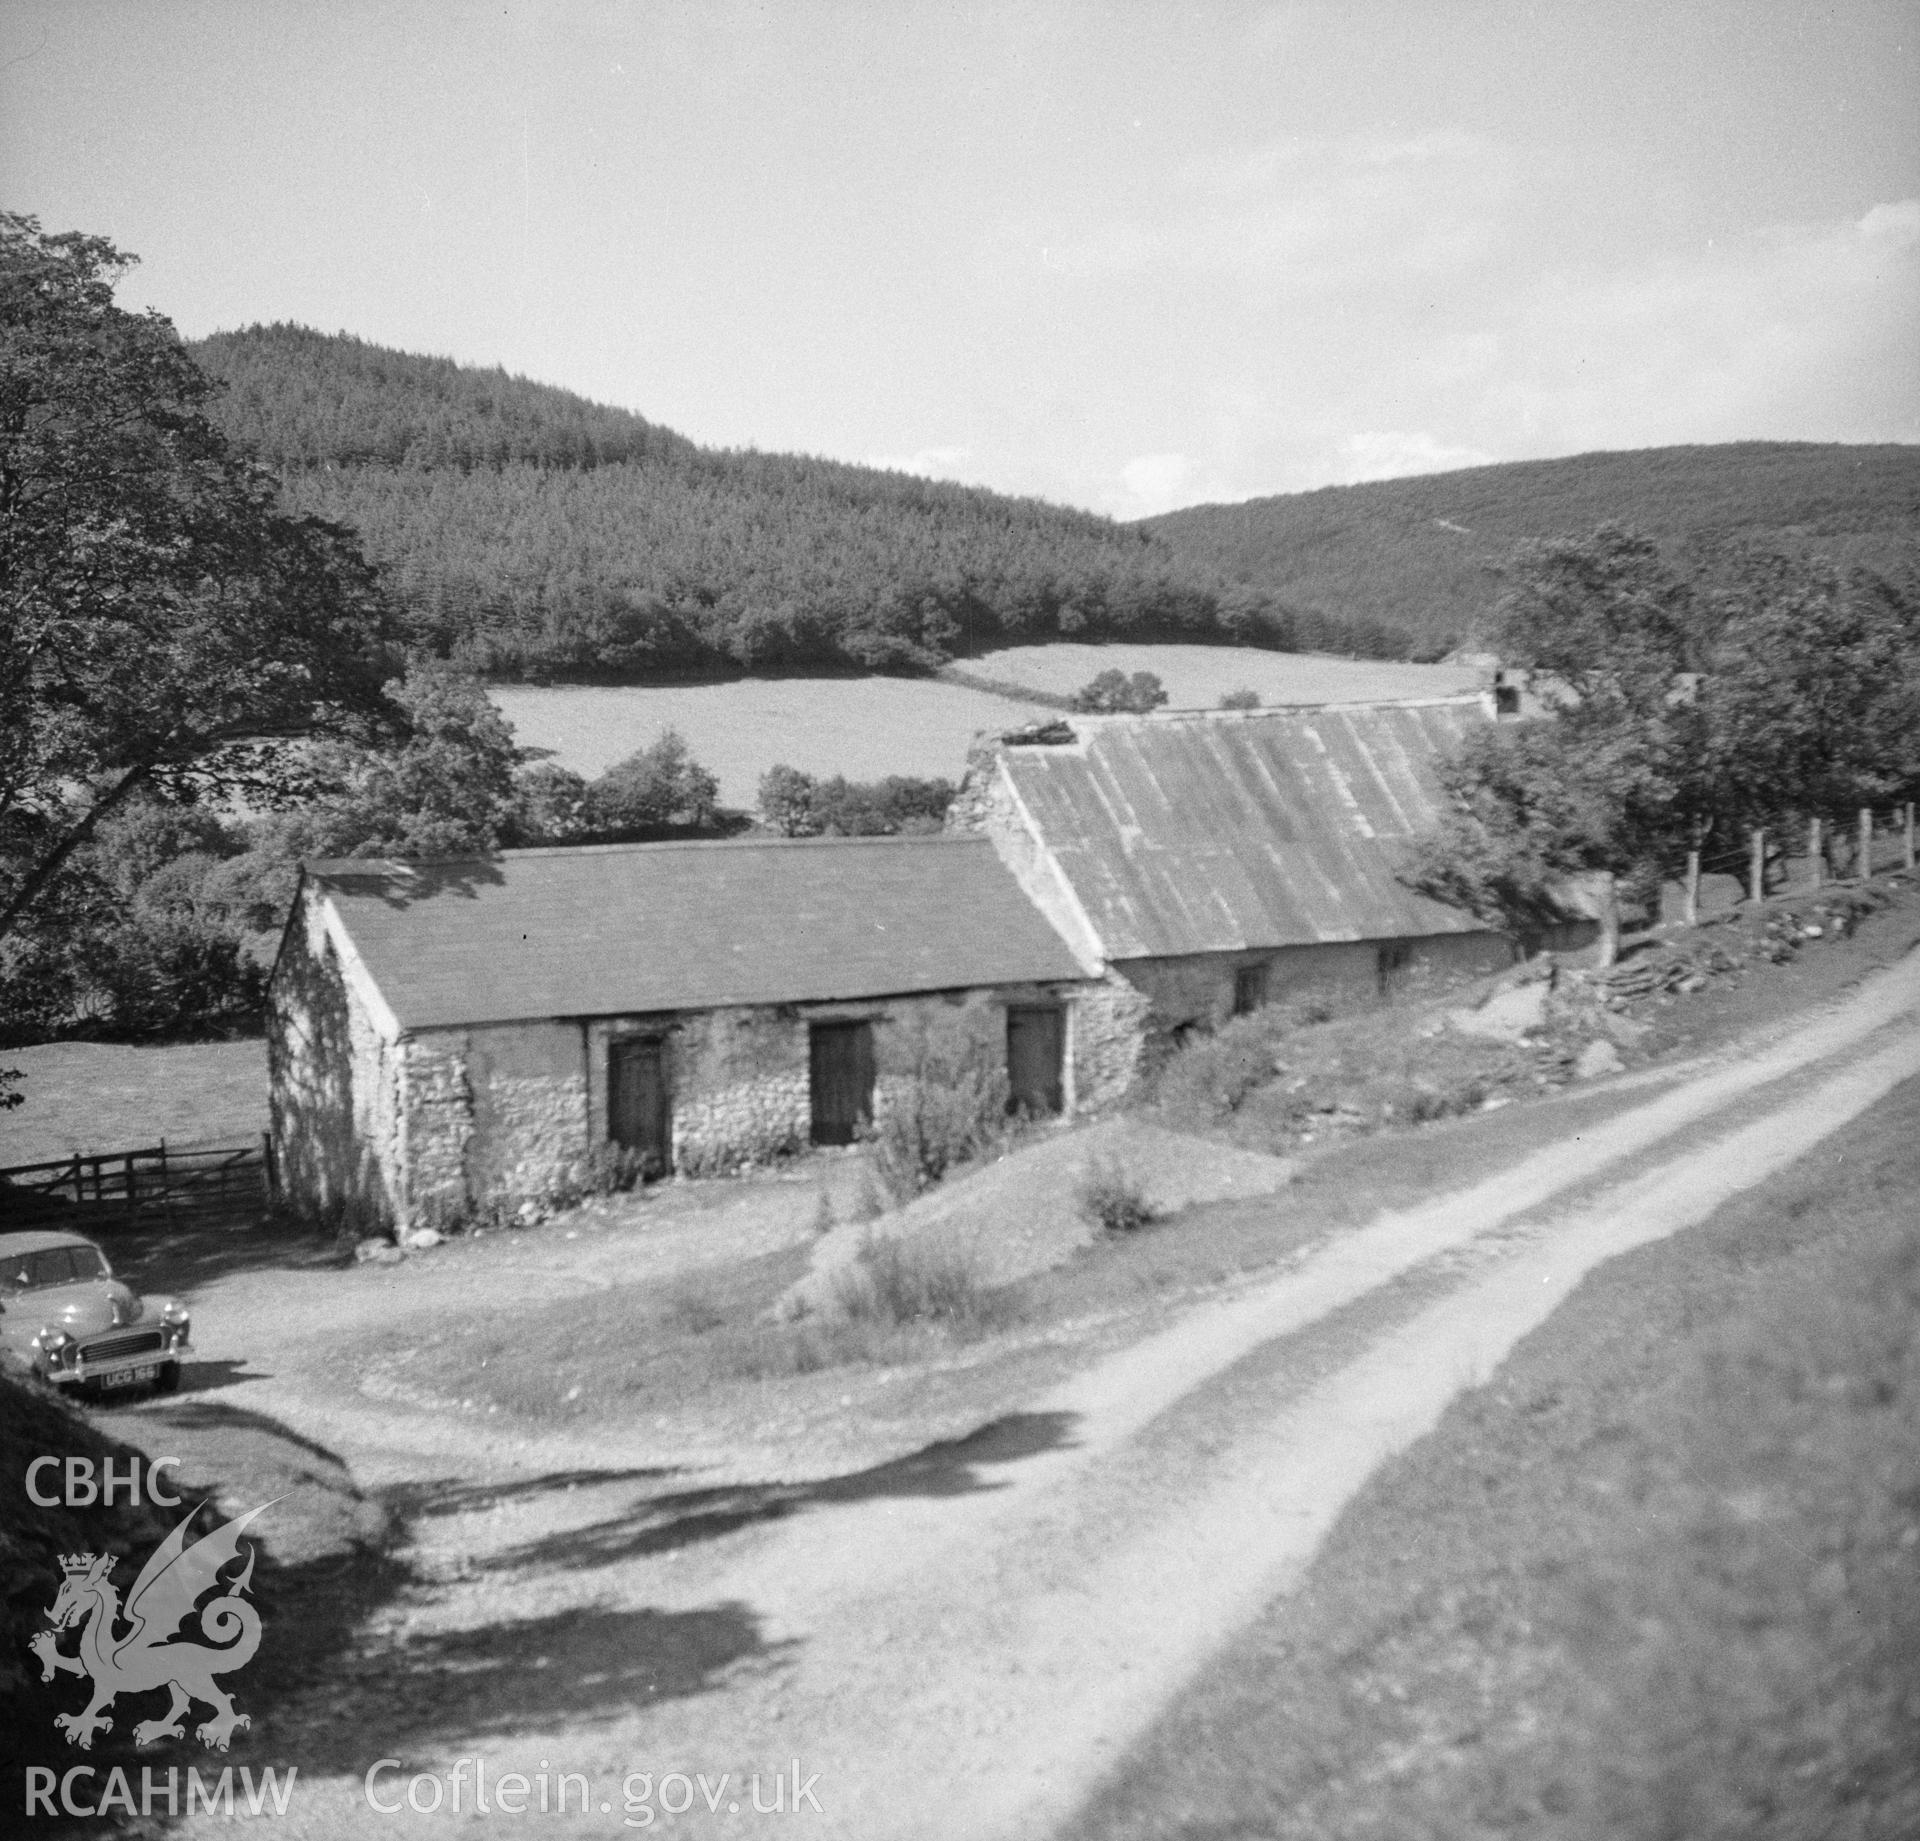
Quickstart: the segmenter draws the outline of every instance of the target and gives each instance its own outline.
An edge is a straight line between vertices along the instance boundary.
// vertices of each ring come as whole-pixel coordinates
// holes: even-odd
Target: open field
[[[0,1064],[24,1072],[24,1105],[0,1116],[0,1167],[53,1160],[78,1151],[96,1153],[153,1146],[163,1139],[173,1148],[250,1143],[268,1128],[265,1042],[257,1040],[165,1045],[137,1045],[66,1042],[0,1050]]]
[[[869,780],[895,774],[958,780],[974,733],[1044,718],[1054,711],[951,682],[878,676],[765,678],[662,686],[492,686],[489,693],[513,725],[521,745],[552,750],[559,764],[590,777],[647,745],[668,725],[680,730],[696,759],[719,776],[723,804],[751,810],[761,775],[780,762],[817,775]],[[1170,707],[1216,707],[1224,692],[1251,687],[1267,705],[1450,695],[1476,687],[1472,668],[1377,662],[1204,645],[1060,644],[1006,649],[959,662],[962,672],[1059,696],[1071,693],[1104,669],[1155,672],[1169,689]]]
[[[759,778],[773,765],[785,764],[816,775],[870,780],[892,775],[960,779],[969,742],[980,728],[1015,726],[1048,713],[995,695],[931,680],[884,677],[741,679],[711,684],[625,687],[497,685],[489,693],[511,722],[522,745],[553,750],[559,764],[589,777],[652,743],[666,726],[679,729],[696,760],[719,777],[723,804],[750,811],[756,803]]]
[[[1072,693],[1105,669],[1158,674],[1169,693],[1169,708],[1214,708],[1228,691],[1252,688],[1266,705],[1302,704],[1447,696],[1478,688],[1480,673],[1473,667],[1359,660],[1311,654],[1201,645],[1061,642],[1045,645],[1003,649],[958,662],[970,674],[1062,695]]]
[[[1600,1268],[1487,1385],[1459,1399],[1431,1436],[1382,1471],[1351,1505],[1315,1566],[1183,1694],[1071,1832],[1084,1838],[1248,1834],[1322,1841],[1391,1835],[1584,1837],[1886,1835],[1920,1833],[1920,1775],[1910,1730],[1920,1675],[1920,1597],[1913,1565],[1920,1473],[1912,1437],[1920,1242],[1910,1203],[1920,1172],[1920,1085],[1910,1081],[1811,1156],[1693,1230]]]

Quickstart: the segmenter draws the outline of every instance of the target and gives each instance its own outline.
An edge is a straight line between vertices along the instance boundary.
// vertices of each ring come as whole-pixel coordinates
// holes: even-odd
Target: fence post
[[[1684,886],[1683,923],[1690,928],[1698,925],[1701,870],[1701,854],[1697,844],[1687,852]]]
[[[278,1197],[278,1175],[271,1131],[262,1133],[262,1159],[263,1179],[267,1203],[270,1207]]]
[[[1873,816],[1870,807],[1861,807],[1858,811],[1858,837],[1856,875],[1859,880],[1866,880],[1872,876],[1872,850]]]
[[[137,1190],[134,1153],[129,1152],[124,1159],[124,1216],[130,1225],[137,1216]]]
[[[80,1154],[76,1152],[72,1156],[70,1181],[76,1206],[84,1204],[85,1199],[83,1186],[82,1163]]]
[[[1764,898],[1765,832],[1763,828],[1755,828],[1750,833],[1749,878],[1749,899],[1756,904],[1760,903]]]
[[[1916,869],[1915,803],[1909,800],[1904,807],[1904,867],[1910,871]]]
[[[1816,891],[1822,888],[1824,883],[1824,871],[1822,827],[1822,820],[1816,816],[1809,820],[1808,843],[1810,887]]]

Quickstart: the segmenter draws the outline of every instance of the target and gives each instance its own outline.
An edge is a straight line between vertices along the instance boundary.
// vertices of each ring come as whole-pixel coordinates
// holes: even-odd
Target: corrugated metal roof
[[[1395,877],[1408,840],[1435,826],[1442,805],[1434,766],[1487,717],[1477,697],[1422,703],[1327,706],[1314,709],[1072,719],[1079,740],[1071,745],[1006,747],[1000,757],[1043,842],[1056,858],[1111,960],[1311,943],[1482,931],[1480,921],[1411,891]]]
[[[514,851],[483,859],[411,862],[341,859],[307,864],[308,886],[333,902],[370,974],[404,1030],[467,1023],[834,1000],[1086,977],[1066,945],[1024,895],[984,838],[933,836],[851,840],[779,840]]]

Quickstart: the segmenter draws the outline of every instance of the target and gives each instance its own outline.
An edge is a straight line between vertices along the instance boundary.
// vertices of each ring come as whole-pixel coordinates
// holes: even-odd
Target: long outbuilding
[[[1149,1033],[1177,1040],[1278,999],[1318,990],[1341,1002],[1391,996],[1423,978],[1480,975],[1512,964],[1515,943],[1470,915],[1421,893],[1406,880],[1415,841],[1437,828],[1446,806],[1439,768],[1474,731],[1496,718],[1492,699],[1469,696],[1430,701],[1074,718],[1004,735],[975,750],[954,819],[992,838],[1022,887],[1087,963],[1099,965]]]
[[[302,1209],[406,1226],[460,1218],[496,1202],[577,1192],[613,1162],[646,1175],[719,1173],[855,1137],[941,1036],[1004,1066],[1012,1103],[1036,1115],[1081,1112],[1119,1099],[1155,1053],[1268,1003],[1318,992],[1341,1008],[1509,966],[1516,942],[1411,886],[1410,856],[1445,813],[1442,763],[1497,712],[1491,698],[1070,719],[981,739],[942,836],[573,847],[430,861],[339,859],[306,864],[268,992],[273,1131],[284,1191]]]
[[[610,1156],[652,1174],[720,1172],[854,1137],[889,1081],[911,1067],[930,1031],[962,1031],[1006,1066],[1013,1102],[1037,1113],[1066,1113],[1116,1096],[1135,1055],[1097,977],[1025,894],[985,837],[945,836],[850,840],[763,840],[545,849],[429,861],[335,859],[306,864],[268,991],[273,1131],[284,1192],[305,1211],[406,1226],[459,1218],[488,1203],[576,1190]]]

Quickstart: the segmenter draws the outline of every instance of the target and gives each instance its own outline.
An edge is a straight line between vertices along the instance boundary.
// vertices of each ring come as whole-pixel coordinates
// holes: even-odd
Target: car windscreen
[[[0,1289],[17,1292],[81,1281],[107,1278],[110,1274],[103,1256],[91,1246],[49,1248],[5,1258],[0,1264]]]

